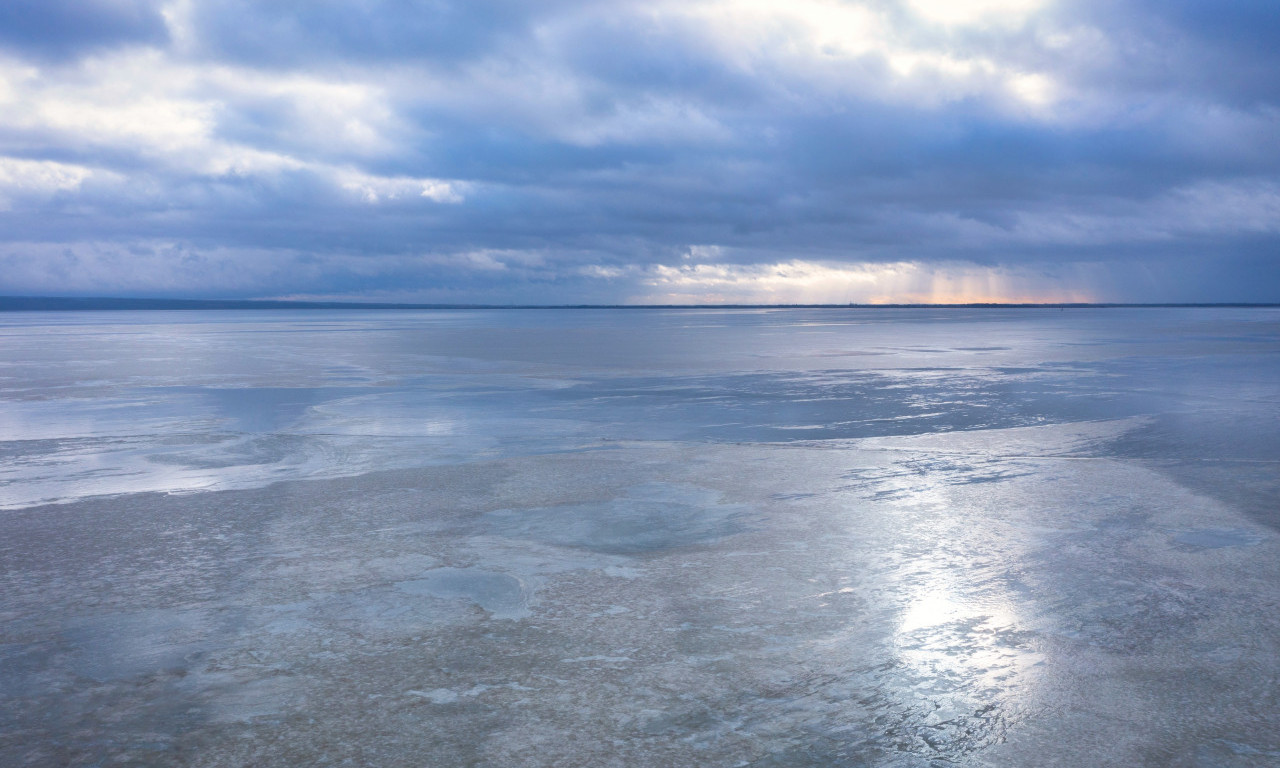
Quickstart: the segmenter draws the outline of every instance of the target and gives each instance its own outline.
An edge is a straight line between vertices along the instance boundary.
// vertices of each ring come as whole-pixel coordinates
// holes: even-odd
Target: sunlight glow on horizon
[[[1093,292],[1077,285],[1064,286],[1045,274],[968,264],[927,265],[910,262],[831,265],[794,259],[784,263],[760,265],[698,264],[677,266],[653,265],[640,282],[652,291],[633,298],[629,303],[758,304],[871,304],[1074,303],[1092,303],[1100,300]],[[615,277],[622,273],[613,271],[600,277]]]

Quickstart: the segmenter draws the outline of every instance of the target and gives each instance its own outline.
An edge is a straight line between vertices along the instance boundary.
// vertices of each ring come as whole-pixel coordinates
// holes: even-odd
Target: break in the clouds
[[[1280,301],[1280,12],[1271,0],[865,0],[683,0],[679,2],[454,0],[286,1],[13,0],[0,6],[0,294],[272,297],[285,296],[483,303],[1009,301]]]

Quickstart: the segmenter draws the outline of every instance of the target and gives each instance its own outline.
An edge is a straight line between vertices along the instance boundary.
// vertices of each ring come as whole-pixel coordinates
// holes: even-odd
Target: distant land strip
[[[831,304],[561,304],[557,305],[523,304],[392,303],[319,301],[208,299],[0,296],[0,311],[194,310],[342,310],[537,309],[827,309],[1018,308],[1279,308],[1280,303],[1219,302],[1207,303],[973,303]]]

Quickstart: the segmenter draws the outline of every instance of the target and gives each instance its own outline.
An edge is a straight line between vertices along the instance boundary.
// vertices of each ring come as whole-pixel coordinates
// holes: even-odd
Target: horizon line
[[[0,296],[0,312],[33,311],[210,310],[264,309],[277,310],[329,309],[340,310],[532,309],[823,309],[1032,308],[1278,308],[1280,302],[981,302],[959,303],[784,303],[762,304],[731,303],[715,304],[521,304],[373,302],[270,299],[210,299],[38,296]]]

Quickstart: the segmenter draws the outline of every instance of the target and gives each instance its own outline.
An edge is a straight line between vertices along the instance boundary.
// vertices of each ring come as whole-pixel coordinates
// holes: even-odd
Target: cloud
[[[375,176],[352,170],[337,171],[338,182],[343,189],[355,193],[363,201],[371,205],[406,198],[426,198],[436,202],[459,203],[463,201],[461,185],[437,179],[415,178],[391,178]]]
[[[795,260],[777,264],[701,264],[672,267],[658,264],[642,271],[641,283],[651,291],[634,298],[635,303],[658,304],[705,303],[763,304],[825,303],[830,304],[953,303],[1019,302],[1024,303],[1095,302],[1098,295],[1079,285],[1084,274],[1071,275],[1077,285],[1067,289],[1058,286],[1062,274],[1025,269],[993,268],[962,264],[875,263],[831,264]]]
[[[19,201],[36,206],[61,192],[73,192],[80,189],[85,180],[95,175],[93,170],[78,165],[48,161],[37,161],[9,158],[0,158],[0,210],[9,210]]]
[[[345,296],[460,301],[628,302],[677,295],[692,300],[860,301],[963,296],[1109,300],[1280,299],[1276,262],[1280,253],[1279,28],[1265,4],[1137,0],[865,0],[634,2],[250,2],[97,0],[83,3],[12,3],[1,12],[0,101],[0,292]]]
[[[168,30],[164,19],[156,3],[149,0],[5,0],[0,6],[0,46],[43,61],[56,60],[122,44],[161,45],[168,41]]]

